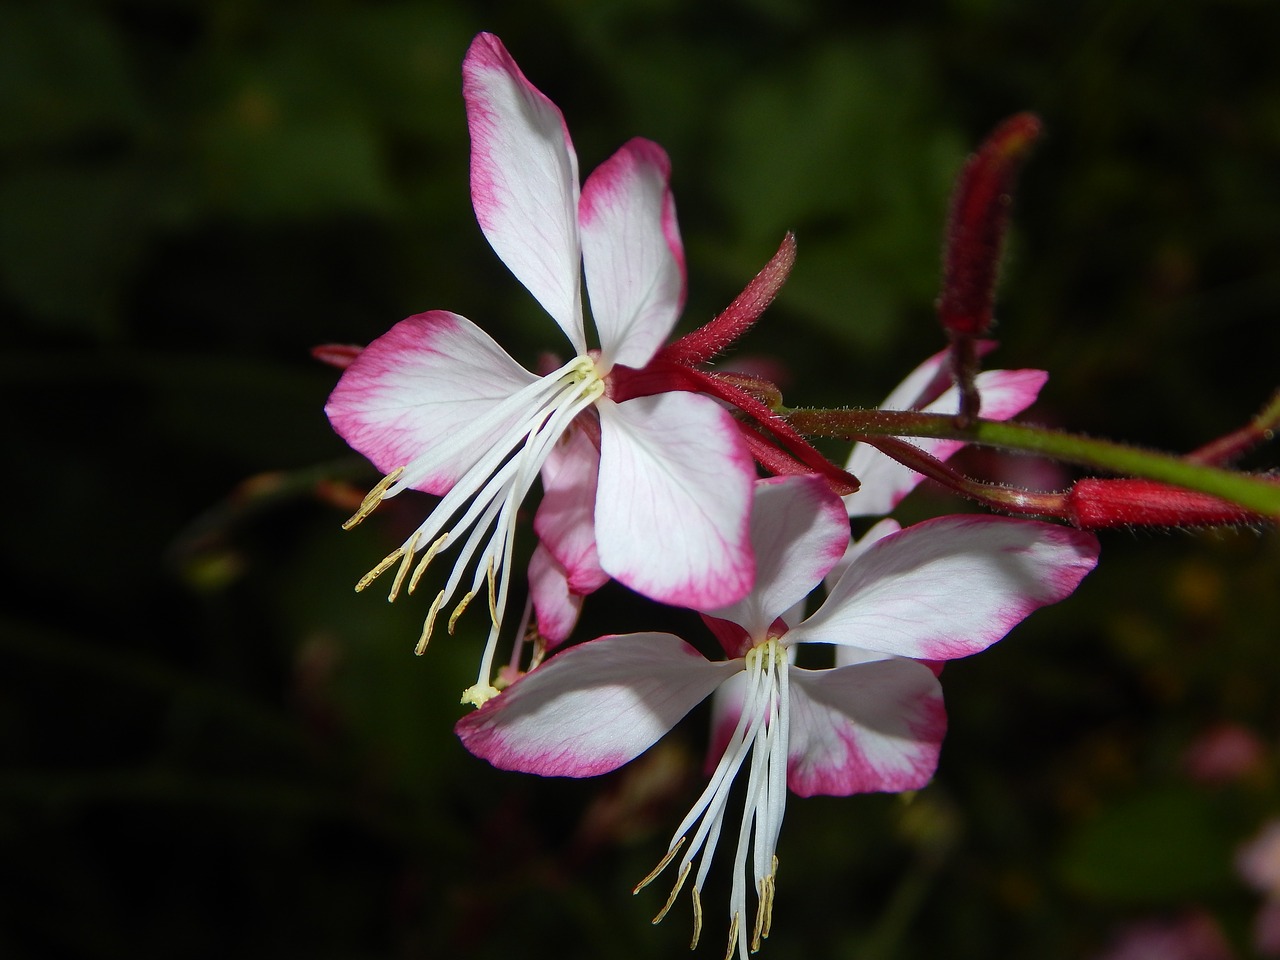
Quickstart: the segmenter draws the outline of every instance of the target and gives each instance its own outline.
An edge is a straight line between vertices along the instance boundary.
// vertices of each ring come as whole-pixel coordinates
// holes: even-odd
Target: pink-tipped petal
[[[684,255],[669,184],[670,163],[661,146],[639,137],[628,142],[588,177],[580,199],[579,218],[587,289],[600,340],[603,361],[606,367],[615,363],[639,369],[647,364],[669,335],[684,305],[686,277]]]
[[[434,446],[464,430],[498,403],[536,380],[481,329],[464,317],[445,311],[432,311],[402,320],[363,350],[342,374],[325,407],[333,427],[346,441],[385,474],[431,451]],[[504,429],[500,423],[452,460],[440,464],[416,487],[428,492],[442,495]]]
[[[608,773],[642,753],[730,676],[741,670],[741,662],[711,662],[682,640],[668,634],[646,633],[600,638],[565,650],[459,721],[454,728],[467,749],[501,769],[551,776],[587,777]]]
[[[821,477],[812,474],[757,480],[751,516],[751,545],[756,558],[756,582],[750,593],[737,603],[709,612],[712,616],[741,625],[756,643],[763,641],[770,626],[790,608],[804,599],[822,580],[829,570],[840,560],[849,541],[849,523],[842,503]]]
[[[541,544],[531,554],[528,572],[529,589],[535,612],[538,633],[546,642],[547,650],[553,650],[569,637],[579,618],[583,602],[583,594],[573,592],[570,588],[567,572]]]
[[[986,516],[949,516],[926,521],[879,540],[851,563],[818,612],[788,633],[788,641],[844,644],[920,660],[947,660],[975,653],[997,641],[1033,610],[1068,596],[1096,563],[1100,546],[1092,534],[1036,521]]]
[[[579,594],[591,593],[608,581],[608,575],[601,569],[597,555],[594,517],[600,456],[599,451],[585,430],[573,428],[566,432],[556,444],[541,473],[544,494],[534,518],[534,528],[543,544],[566,572],[569,589]]]
[[[863,483],[859,490],[845,498],[850,516],[878,516],[889,512],[924,479],[921,475],[865,443],[854,444],[847,467]],[[1006,420],[1020,413],[1035,401],[1048,376],[1043,370],[985,370],[974,380],[981,399],[980,415],[987,419]],[[961,440],[913,438],[908,441],[938,459],[945,461],[965,445]],[[952,387],[922,409],[931,413],[955,413],[959,406],[959,392]],[[886,400],[881,409],[912,409],[898,404],[898,394],[909,382],[906,382]],[[909,380],[928,372],[932,358],[910,376]]]
[[[483,32],[472,43],[463,61],[463,89],[471,141],[471,182],[473,206],[481,229],[500,258],[562,328],[579,354],[586,353],[580,294],[581,257],[577,223],[579,183],[576,155],[560,110],[528,80],[497,37]]]
[[[755,468],[731,416],[711,398],[670,391],[617,404],[604,398],[597,403],[601,426],[601,457],[595,521],[601,568],[628,587],[659,602],[701,610],[715,609],[740,600],[753,585],[755,570],[748,525]]]
[[[794,668],[790,672],[791,710],[788,779],[789,788],[800,796],[852,794],[866,792],[892,792],[922,788],[933,776],[946,726],[946,719],[940,685],[928,668],[906,659],[888,659],[817,671]]]

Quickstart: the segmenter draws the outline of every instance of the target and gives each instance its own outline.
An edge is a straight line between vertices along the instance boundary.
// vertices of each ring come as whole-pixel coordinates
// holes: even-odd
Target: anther
[[[465,594],[452,612],[447,625],[447,632],[452,636],[455,631],[455,626],[457,621],[476,595],[476,591],[472,590]]]
[[[434,622],[445,596],[443,589],[436,596],[428,612],[419,640],[415,647],[415,655],[421,656],[425,651],[433,630]]]
[[[490,615],[492,624],[496,627],[500,626],[500,621],[496,607],[496,598],[495,571],[492,557],[488,564],[486,577],[488,592],[488,602]]]
[[[690,946],[690,950],[696,949],[701,934],[703,919],[702,905],[698,888],[696,886],[691,889],[692,896],[693,912],[693,933]]]
[[[400,466],[389,473],[370,490],[353,516],[342,524],[342,529],[349,530],[356,526],[376,509],[386,492],[400,477],[404,472],[406,466]]]
[[[445,532],[432,543],[416,567],[410,579],[408,589],[409,594],[413,593],[431,561],[449,539],[449,533]]]
[[[681,837],[670,849],[653,870],[633,888],[633,895],[637,894],[654,880],[665,869],[678,853],[686,841],[687,837]]]
[[[663,920],[673,905],[683,886],[691,869],[692,861],[686,863],[680,872],[676,882],[665,904],[651,922],[656,925]]]
[[[401,558],[404,548],[400,547],[388,555],[358,581],[355,587],[355,592],[361,592],[393,565]]]
[[[731,960],[737,944],[739,926],[740,924],[740,918],[739,913],[735,912],[730,926],[727,949],[723,960]]]
[[[415,532],[401,549],[402,557],[401,563],[394,580],[388,598],[388,602],[394,602],[406,578],[415,553],[419,532]]]

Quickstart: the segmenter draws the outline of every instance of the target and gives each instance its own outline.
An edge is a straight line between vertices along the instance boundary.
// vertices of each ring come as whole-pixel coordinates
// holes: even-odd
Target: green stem
[[[785,418],[797,431],[811,437],[828,437],[856,440],[874,436],[918,437],[951,439],[1013,451],[1039,454],[1121,475],[1154,480],[1216,496],[1267,517],[1280,519],[1280,484],[1275,480],[1190,461],[1182,457],[1140,449],[1120,444],[1016,423],[976,419],[961,427],[954,416],[907,411],[796,408],[785,412]]]

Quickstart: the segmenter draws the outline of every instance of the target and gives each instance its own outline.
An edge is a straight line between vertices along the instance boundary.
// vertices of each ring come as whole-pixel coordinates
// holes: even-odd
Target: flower
[[[852,449],[845,469],[862,480],[862,488],[845,498],[850,517],[886,515],[924,479],[922,475],[864,442],[857,442]],[[946,366],[950,353],[944,350],[927,359],[903,380],[879,406],[886,410],[921,410],[932,413],[954,413],[959,409],[960,393],[951,383],[950,373]],[[1034,402],[1048,377],[1046,372],[1032,369],[983,371],[974,379],[981,401],[981,416],[1003,421],[1019,414]],[[946,460],[966,444],[960,440],[912,438],[908,442],[939,460]],[[990,341],[980,342],[979,350],[986,352],[996,345]]]
[[[396,566],[390,597],[414,589],[431,559],[441,550],[460,546],[452,571],[430,607],[417,649],[423,651],[439,612],[463,591],[449,618],[449,628],[480,589],[487,589],[491,627],[477,682],[462,697],[477,706],[497,692],[490,675],[508,592],[517,509],[563,436],[577,423],[594,438],[591,543],[601,570],[648,597],[676,605],[713,606],[737,600],[751,588],[755,570],[747,530],[754,470],[751,455],[731,415],[716,401],[671,384],[618,392],[618,377],[648,364],[668,337],[684,304],[685,268],[665,153],[653,142],[633,138],[579,185],[576,156],[560,110],[527,80],[496,36],[479,34],[462,64],[471,142],[471,194],[478,222],[495,252],[562,329],[575,355],[545,376],[529,373],[468,318],[438,309],[402,320],[355,357],[334,389],[325,410],[338,433],[386,474],[346,526],[360,522],[382,501],[410,488],[443,497],[423,523],[358,583],[358,590]],[[600,346],[590,349],[585,335],[581,286],[583,274]]]
[[[750,536],[758,563],[755,587],[742,599],[703,614],[729,659],[710,661],[681,638],[661,632],[602,637],[560,652],[455,726],[466,748],[502,769],[552,776],[586,777],[610,772],[645,751],[701,701],[721,690],[727,720],[712,737],[722,746],[709,783],[675,832],[665,857],[637,891],[677,860],[675,888],[654,922],[664,917],[698,861],[692,888],[695,944],[701,930],[701,893],[725,820],[730,787],[750,756],[743,818],[738,833],[729,910],[729,952],[755,950],[770,931],[779,837],[788,788],[801,797],[922,788],[933,775],[946,723],[939,682],[925,661],[948,660],[984,650],[1036,608],[1067,596],[1097,561],[1098,544],[1092,535],[1036,521],[980,516],[942,517],[882,538],[856,556],[819,610],[792,627],[783,615],[804,599],[845,554],[850,532],[844,505],[822,478],[810,475],[757,481]],[[810,670],[791,663],[796,643],[834,644],[850,657],[843,667]],[[757,905],[753,923],[747,920],[748,858]]]

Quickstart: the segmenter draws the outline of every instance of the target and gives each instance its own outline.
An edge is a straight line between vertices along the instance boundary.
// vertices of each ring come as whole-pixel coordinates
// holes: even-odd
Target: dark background
[[[778,360],[792,404],[872,404],[942,340],[931,316],[948,191],[964,155],[1004,115],[1033,108],[1047,125],[1017,200],[993,364],[1047,368],[1053,377],[1028,419],[1172,450],[1187,450],[1243,423],[1276,387],[1280,280],[1280,6],[1263,0],[915,1],[895,7],[803,0],[476,3],[210,0],[9,1],[0,6],[0,394],[6,410],[0,628],[0,954],[6,957],[675,957],[688,943],[687,901],[651,931],[665,889],[629,896],[697,792],[704,726],[697,715],[643,760],[596,783],[502,775],[461,751],[450,729],[478,655],[479,617],[414,659],[422,596],[391,605],[350,588],[427,505],[402,497],[352,534],[339,531],[351,494],[377,479],[329,430],[321,406],[337,374],[307,354],[319,342],[366,342],[406,315],[439,306],[473,317],[524,362],[563,345],[558,332],[487,248],[470,212],[459,62],[477,30],[498,32],[529,77],[565,111],[585,174],[633,134],[668,148],[691,276],[685,330],[725,305],[793,228],[801,251],[791,282],[737,355]],[[1069,602],[1039,613],[989,653],[946,670],[951,729],[937,780],[914,798],[793,799],[783,841],[771,958],[1092,957],[1137,922],[1198,917],[1248,957],[1257,895],[1233,871],[1234,850],[1279,810],[1280,546],[1273,532],[1157,533],[1107,532],[1102,565]],[[1187,750],[1223,724],[1257,744],[1252,761],[1211,783],[1188,768]],[[595,597],[583,635],[654,626],[660,615],[615,589]],[[720,956],[727,856],[709,885],[702,956]],[[906,506],[907,519],[962,507],[925,491]]]

